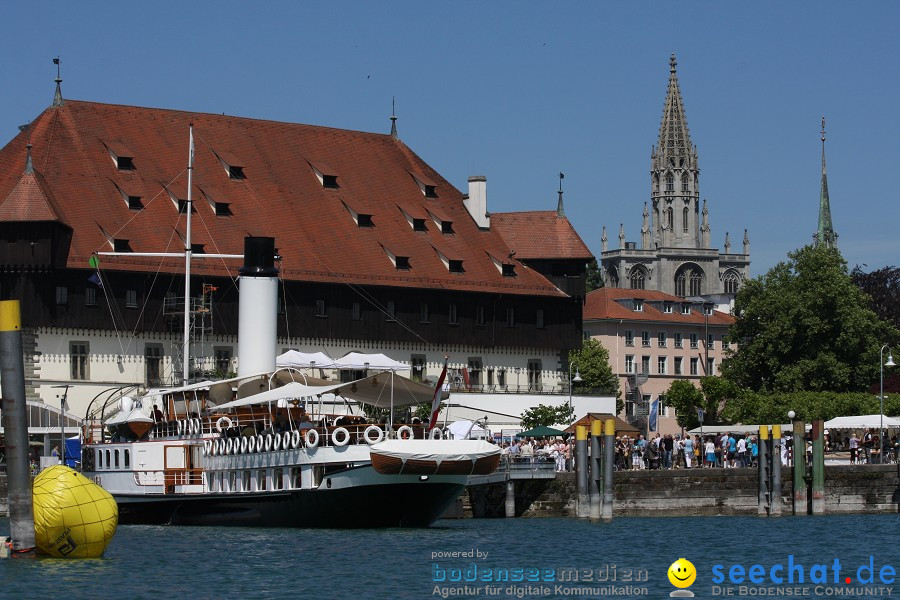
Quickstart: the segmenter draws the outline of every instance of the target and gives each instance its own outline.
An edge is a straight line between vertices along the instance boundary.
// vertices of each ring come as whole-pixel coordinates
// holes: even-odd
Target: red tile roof
[[[193,243],[204,244],[207,253],[241,253],[245,235],[275,236],[285,279],[552,296],[564,294],[533,269],[517,269],[517,278],[503,277],[487,254],[506,257],[511,250],[499,232],[481,232],[464,207],[462,194],[403,143],[387,135],[227,116],[66,100],[62,106],[48,108],[34,120],[31,132],[35,170],[43,177],[45,204],[32,183],[23,183],[26,134],[20,134],[0,151],[0,208],[5,222],[48,215],[58,198],[56,217],[74,228],[67,267],[87,268],[91,253],[109,249],[101,228],[117,239],[127,239],[135,252],[179,251],[177,236],[172,236],[173,227],[184,230],[184,215],[179,215],[166,190],[166,185],[179,198],[186,198],[189,123],[193,123],[195,140]],[[431,223],[426,232],[414,231],[397,206],[410,207],[410,215],[432,214],[453,222],[454,234],[444,234]],[[104,267],[156,271],[156,259],[102,257]],[[411,270],[398,272],[387,259],[380,243],[410,250]],[[198,273],[235,275],[239,263],[208,260],[194,263]],[[118,171],[105,144],[113,144],[133,154],[133,171]],[[374,228],[357,227],[344,204],[370,209]],[[337,177],[338,189],[325,189],[310,165],[323,165]],[[220,160],[223,155],[241,164],[245,179],[230,179]],[[449,273],[434,249],[463,263],[463,274]],[[437,199],[426,198],[410,172],[436,185]],[[117,188],[141,198],[143,211],[129,209]],[[207,199],[229,204],[233,216],[216,216]],[[171,273],[183,270],[180,261],[172,259],[163,268]]]
[[[43,179],[38,173],[26,173],[21,175],[19,179],[0,204],[0,221],[13,221],[17,222],[32,221],[57,221],[65,223],[64,219],[52,192]]]
[[[529,211],[525,212],[491,213],[490,220],[491,228],[497,231],[506,240],[517,259],[543,259],[560,258],[589,260],[593,256],[567,218],[558,216],[556,211]]]
[[[592,320],[606,320],[647,321],[692,324],[702,324],[706,321],[703,313],[694,307],[689,314],[682,314],[680,306],[686,299],[656,291],[613,288],[601,288],[588,293],[583,310],[583,319],[585,323]],[[731,325],[735,320],[731,315],[714,310],[707,320],[710,325]],[[623,304],[616,301],[639,299],[644,300],[643,310],[638,313],[627,303]],[[668,300],[674,304],[672,313],[663,313],[661,303]]]

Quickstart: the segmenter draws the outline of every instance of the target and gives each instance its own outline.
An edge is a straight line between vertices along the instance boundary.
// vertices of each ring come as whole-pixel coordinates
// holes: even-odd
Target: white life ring
[[[363,436],[367,444],[371,445],[382,442],[384,438],[384,431],[379,427],[375,425],[370,425],[365,429]],[[374,440],[371,435],[372,433],[376,434]]]
[[[233,454],[234,452],[233,438],[229,438],[226,440],[225,447],[225,454]]]
[[[249,441],[248,437],[242,437],[241,440],[241,453],[247,453],[248,449]]]
[[[227,452],[227,440],[225,439],[221,439],[217,441],[219,446],[218,454],[221,455],[225,455]]]
[[[186,418],[183,422],[183,432],[185,436],[189,435],[192,433],[191,428],[191,420]]]
[[[227,416],[222,416],[217,420],[216,425],[216,430],[221,433],[223,429],[227,429],[232,427],[232,423],[231,419]]]
[[[332,439],[332,444],[336,446],[341,447],[346,446],[350,440],[350,436],[349,432],[346,428],[342,427],[338,427],[333,431],[331,435]]]
[[[266,434],[265,439],[265,451],[268,451],[267,452],[272,450],[273,442],[273,438],[272,434]]]
[[[212,455],[217,457],[220,453],[219,442],[222,441],[218,439],[214,439],[213,441],[212,439]]]
[[[291,447],[295,449],[299,447],[301,440],[301,435],[299,430],[294,430],[291,434]]]
[[[399,440],[408,439],[414,439],[414,431],[409,425],[405,425],[400,427],[397,431],[397,436]],[[404,432],[408,432],[408,437],[404,439],[403,434]]]
[[[318,446],[319,440],[319,436],[318,432],[314,429],[309,429],[306,433],[305,437],[306,447],[314,449]]]
[[[291,441],[291,432],[287,431],[282,433],[282,448],[287,451],[290,447]]]
[[[261,434],[256,436],[256,451],[259,452],[263,452],[265,448],[265,441],[262,435]]]
[[[433,428],[432,428],[429,435],[430,439],[435,440],[441,440],[443,437],[443,433],[441,429],[437,427]]]
[[[176,422],[176,431],[178,435],[182,435],[183,422],[179,420],[177,421]]]
[[[281,449],[281,445],[282,437],[279,433],[275,433],[273,437],[273,447],[274,451],[278,451]]]
[[[203,454],[208,457],[211,453],[212,449],[212,441],[210,440],[204,440],[203,445]]]
[[[195,418],[192,420],[193,430],[193,434],[197,435],[201,433],[202,428],[201,427],[201,422],[199,418]]]
[[[255,436],[251,436],[247,438],[248,440],[248,450],[247,448],[248,453],[252,453],[256,451],[256,438]]]

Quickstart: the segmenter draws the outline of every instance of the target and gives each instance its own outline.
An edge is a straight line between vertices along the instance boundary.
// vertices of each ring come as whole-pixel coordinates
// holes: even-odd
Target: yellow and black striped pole
[[[2,422],[4,429],[4,442],[6,454],[9,503],[10,531],[13,552],[29,552],[35,547],[35,539],[31,477],[29,467],[29,451],[24,378],[24,364],[20,304],[18,300],[0,301],[0,394],[2,398]]]

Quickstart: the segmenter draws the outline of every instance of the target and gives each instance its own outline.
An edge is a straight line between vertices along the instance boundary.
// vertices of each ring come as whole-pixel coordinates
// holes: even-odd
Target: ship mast
[[[165,252],[153,253],[125,252],[95,252],[99,256],[181,258],[185,259],[184,317],[183,332],[183,364],[182,383],[187,384],[189,379],[190,323],[190,274],[191,262],[193,258],[191,237],[192,187],[192,176],[194,157],[193,124],[189,126],[190,138],[186,208],[186,223],[185,246],[184,252],[172,253]],[[214,259],[242,259],[244,254],[208,254],[204,253],[195,258]]]
[[[189,159],[187,170],[188,175],[186,209],[186,226],[184,259],[185,257],[185,281],[184,304],[183,343],[183,384],[188,384],[189,377],[190,328],[189,324],[190,308],[190,272],[192,253],[191,231],[192,205],[192,176],[194,156],[193,123],[189,127],[190,140]]]

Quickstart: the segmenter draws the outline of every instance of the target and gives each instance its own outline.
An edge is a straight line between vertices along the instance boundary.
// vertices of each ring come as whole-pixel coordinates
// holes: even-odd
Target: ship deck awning
[[[332,394],[358,403],[383,408],[406,406],[431,403],[434,395],[435,388],[389,372],[383,372],[349,382],[337,382],[324,385],[309,385],[297,382],[292,382],[280,387],[218,405],[216,410],[222,410],[252,405],[276,403],[280,400],[290,400],[316,397],[325,394]]]

